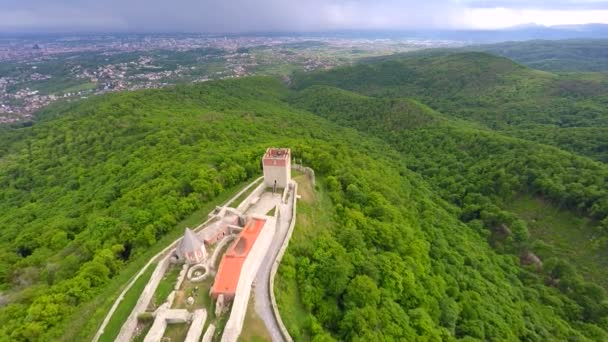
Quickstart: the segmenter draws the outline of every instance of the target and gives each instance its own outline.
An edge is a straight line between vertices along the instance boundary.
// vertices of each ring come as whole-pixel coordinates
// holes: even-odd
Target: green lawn
[[[107,284],[99,295],[92,300],[85,303],[78,308],[69,320],[69,326],[61,330],[65,333],[57,340],[62,342],[83,341],[88,341],[92,340],[98,328],[116,299],[135,274],[149,261],[151,257],[158,253],[173,241],[182,235],[185,227],[194,227],[205,221],[209,212],[219,204],[222,204],[241,190],[253,180],[251,179],[230,189],[228,189],[212,201],[207,203],[188,217],[177,224],[175,228],[159,241],[144,254],[136,257],[116,276]],[[109,327],[104,330],[108,333]]]
[[[180,323],[176,324],[168,324],[163,337],[166,337],[170,339],[169,341],[176,341],[176,342],[180,341],[184,341],[188,332],[189,326],[189,324],[183,323]]]
[[[238,339],[239,342],[249,342],[270,341],[272,340],[267,330],[263,321],[257,314],[255,311],[254,302],[254,295],[250,296],[242,331]]]
[[[542,249],[536,247],[533,251],[543,259],[551,257],[558,257],[570,261],[585,279],[596,283],[608,289],[608,251],[599,249],[594,243],[596,234],[596,223],[589,219],[578,216],[571,212],[559,209],[544,200],[526,195],[518,197],[509,204],[506,209],[515,213],[527,222],[533,246],[543,245]],[[538,240],[546,243],[539,245]]]
[[[266,214],[268,216],[274,216],[276,208],[277,207],[273,207],[273,208],[269,210]]]
[[[155,262],[141,275],[125,295],[124,299],[120,303],[110,320],[99,340],[101,342],[107,341],[108,342],[114,341],[120,330],[124,322],[129,316],[137,302],[144,288],[147,284],[156,266]]]
[[[137,327],[141,329],[138,335],[133,338],[132,342],[143,342],[151,327],[153,323],[151,320],[150,322],[142,323],[140,322]]]
[[[154,301],[155,307],[157,307],[164,303],[168,296],[172,292],[177,281],[178,276],[182,268],[181,265],[170,265],[164,276],[161,280],[155,292]]]
[[[97,88],[97,83],[92,82],[88,82],[86,83],[78,84],[67,88],[62,91],[63,93],[74,92],[90,90],[93,90]]]
[[[209,313],[214,312],[214,306],[209,294],[209,291],[213,283],[214,279],[209,277],[200,282],[192,282],[186,279],[183,283],[179,291],[177,291],[175,300],[172,307],[174,309],[187,309],[191,310],[205,308]],[[195,300],[194,304],[191,306],[187,305],[187,298],[192,295]],[[198,287],[198,294],[196,294],[195,287]],[[211,319],[210,315],[207,319]]]

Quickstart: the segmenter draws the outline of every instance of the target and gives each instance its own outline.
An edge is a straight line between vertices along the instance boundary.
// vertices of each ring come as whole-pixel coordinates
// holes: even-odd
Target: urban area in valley
[[[33,36],[0,38],[0,123],[7,123],[29,121],[37,110],[58,100],[69,101],[107,92],[161,87],[177,83],[198,82],[260,74],[286,76],[297,70],[308,71],[350,64],[358,58],[370,57],[410,51],[423,48],[462,46],[461,42],[448,40],[352,38],[335,36],[330,37],[282,36],[216,36],[194,35],[105,35],[101,36]]]

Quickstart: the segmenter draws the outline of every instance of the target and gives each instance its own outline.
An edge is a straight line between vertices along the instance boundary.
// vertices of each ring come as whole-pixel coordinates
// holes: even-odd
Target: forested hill
[[[362,93],[368,95],[391,97],[411,97],[416,98],[447,115],[452,115],[469,120],[481,122],[491,128],[499,128],[535,124],[544,124],[562,127],[587,127],[608,126],[608,110],[605,105],[608,101],[608,79],[600,74],[587,77],[583,74],[559,75],[530,69],[503,58],[483,53],[471,52],[440,56],[385,59],[375,63],[359,64],[353,67],[340,68],[325,72],[307,74],[297,78],[296,87],[301,89],[314,84],[325,84]]]
[[[294,79],[295,88],[301,89],[314,85],[327,85],[376,97],[393,98],[414,98],[447,116],[456,117],[494,129],[504,130],[508,134],[554,145],[569,151],[586,155],[599,160],[606,160],[606,141],[608,134],[608,75],[599,73],[582,73],[556,74],[530,69],[505,58],[477,52],[451,54],[402,56],[379,58],[350,67],[335,69],[330,71],[300,75]],[[577,128],[587,128],[583,137],[575,143],[563,137],[575,134],[580,137],[582,130]],[[552,130],[551,138],[545,140],[548,130]],[[525,134],[517,131],[522,128],[527,128]]]
[[[269,78],[249,78],[108,95],[47,108],[32,127],[7,129],[1,133],[0,176],[0,341],[89,341],[123,285],[153,253],[183,232],[183,219],[199,217],[241,185],[260,174],[260,157],[267,146],[289,146],[297,158],[316,170],[319,194],[328,202],[316,215],[326,226],[303,239],[295,233],[277,278],[294,283],[293,301],[303,316],[285,318],[298,324],[287,327],[297,340],[331,341],[444,340],[555,340],[608,341],[608,308],[605,273],[588,271],[536,236],[524,218],[507,207],[521,195],[540,197],[559,210],[591,221],[596,237],[586,249],[601,257],[593,270],[602,269],[608,209],[605,164],[533,142],[501,135],[486,128],[477,92],[483,93],[485,87],[466,83],[488,79],[500,86],[514,75],[524,78],[537,73],[503,59],[471,54],[481,71],[469,66],[472,75],[462,83],[463,93],[483,119],[474,124],[462,119],[469,116],[441,111],[441,100],[424,102],[450,89],[433,73],[424,92],[408,94],[414,87],[403,80],[422,85],[427,62],[393,62],[311,75],[297,85],[339,81],[344,90],[320,85],[296,92]],[[543,263],[528,265],[529,253],[538,253]],[[467,54],[447,59],[467,65]],[[457,103],[454,92],[444,95],[446,103]],[[383,96],[372,97],[347,91],[355,89]],[[539,79],[551,80],[556,76],[539,72]],[[487,65],[503,70],[493,75]]]
[[[311,86],[291,96],[290,101],[294,106],[308,110],[336,122],[382,138],[401,153],[409,169],[423,176],[436,193],[459,208],[456,216],[471,229],[480,232],[496,250],[502,253],[520,256],[523,264],[532,255],[540,255],[543,261],[540,272],[537,264],[519,274],[523,283],[531,287],[537,281],[552,284],[572,301],[582,305],[580,313],[588,319],[594,316],[597,323],[602,322],[608,313],[606,304],[608,281],[604,271],[608,254],[608,167],[604,164],[551,147],[519,139],[514,139],[492,131],[473,127],[462,121],[438,120],[439,114],[422,105],[399,106],[397,111],[393,103],[404,103],[404,99],[392,100],[384,96],[369,97],[326,86]],[[518,201],[522,195],[543,198],[557,208],[588,217],[596,223],[587,228],[582,225],[566,225],[548,233],[555,236],[548,240],[539,232],[529,227],[535,221],[527,221],[517,212],[510,210],[511,203]],[[580,246],[568,238],[572,233],[586,236]],[[569,256],[576,254],[579,248],[588,248],[591,252],[585,257]],[[598,294],[596,307],[587,305],[591,293]],[[394,121],[401,121],[400,125],[393,125]]]

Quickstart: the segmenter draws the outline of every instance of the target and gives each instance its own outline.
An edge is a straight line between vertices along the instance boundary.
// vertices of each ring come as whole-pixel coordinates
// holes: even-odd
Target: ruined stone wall
[[[299,164],[292,164],[291,168],[294,170],[300,171],[308,176],[314,188],[315,184],[315,174],[313,169]]]
[[[154,294],[170,263],[169,260],[171,254],[167,254],[158,264],[153,273],[148,283],[142,292],[133,310],[121,328],[120,332],[116,339],[119,342],[126,342],[130,341],[138,323],[137,318],[140,313],[145,312]]]

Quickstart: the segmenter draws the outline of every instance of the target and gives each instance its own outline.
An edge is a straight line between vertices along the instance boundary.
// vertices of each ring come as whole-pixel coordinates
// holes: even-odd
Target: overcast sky
[[[598,23],[608,23],[608,0],[377,0],[0,0],[0,31],[86,31],[185,32],[316,31],[351,29],[492,29],[530,23],[545,25]]]

